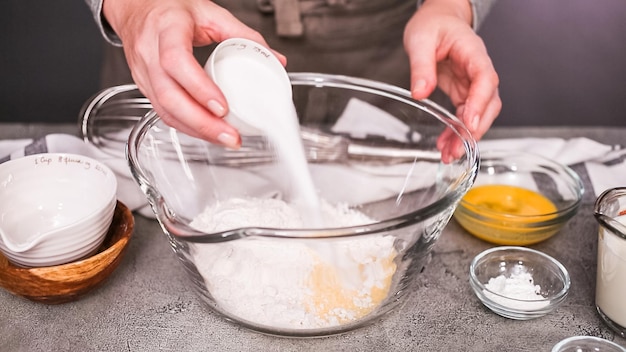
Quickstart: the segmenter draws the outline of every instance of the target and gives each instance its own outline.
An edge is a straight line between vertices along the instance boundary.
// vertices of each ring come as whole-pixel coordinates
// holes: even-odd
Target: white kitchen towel
[[[580,137],[571,139],[555,138],[514,138],[485,140],[478,142],[479,151],[495,150],[516,151],[523,151],[537,154],[565,165],[571,166],[582,163],[586,166],[595,197],[607,189],[618,186],[626,186],[626,149],[620,146],[612,146],[603,144],[588,138]],[[391,115],[365,102],[352,98],[333,129],[334,132],[347,133],[353,137],[362,138],[369,136],[381,136],[392,140],[417,142],[421,138],[417,132],[411,132],[409,127]]]
[[[507,150],[531,152],[553,160],[566,165],[572,166],[583,163],[593,189],[589,190],[596,197],[609,188],[621,186],[626,186],[626,149],[619,146],[606,145],[584,137],[570,139],[552,138],[527,138],[486,140],[478,143],[480,152],[492,149],[501,150]]]
[[[586,162],[585,163],[586,170],[593,185],[596,197],[600,195],[605,190],[616,187],[622,187],[626,186],[626,149],[616,149],[606,154],[606,156]]]
[[[593,192],[596,197],[606,189],[626,185],[626,150],[607,145],[585,138],[562,139],[558,138],[512,138],[508,139],[487,140],[479,142],[479,150],[497,149],[531,151],[568,165],[583,163],[586,167],[593,188]],[[148,217],[154,217],[146,198],[132,177],[126,159],[103,151],[75,136],[66,134],[51,134],[35,140],[30,139],[0,140],[0,163],[26,155],[47,152],[74,153],[88,156],[101,161],[111,168],[118,178],[118,199],[134,211]],[[390,182],[390,174],[397,170],[395,177],[405,177],[407,165],[400,164],[390,168],[385,168],[385,177],[379,177],[371,170],[349,170],[339,167],[331,173],[326,169],[319,173],[325,177],[349,172],[353,173],[355,182],[373,182],[371,189],[385,191],[385,182],[390,184],[398,182]],[[312,173],[317,174],[319,168],[328,168],[323,165],[312,165]],[[361,194],[357,202],[362,202],[372,195]],[[332,180],[319,180],[321,185],[331,184]],[[410,188],[419,188],[425,185],[416,184]],[[390,195],[398,190],[388,189]],[[264,177],[261,173],[254,177]],[[341,200],[341,192],[336,196]],[[334,192],[323,192],[327,194],[334,194]],[[348,188],[344,192],[351,192]]]
[[[496,150],[517,151],[523,151],[537,154],[565,165],[573,165],[582,162],[604,158],[614,148],[587,138],[580,137],[566,140],[561,138],[525,138],[505,139],[485,140],[478,143],[479,147],[479,151]]]

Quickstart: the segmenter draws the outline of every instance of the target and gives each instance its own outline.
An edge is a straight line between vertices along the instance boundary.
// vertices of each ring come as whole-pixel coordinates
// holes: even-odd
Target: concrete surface
[[[102,287],[76,302],[53,306],[31,302],[0,289],[0,351],[340,351],[549,351],[554,344],[566,337],[577,335],[592,335],[615,341],[625,347],[626,340],[619,338],[602,323],[594,308],[597,226],[591,212],[594,199],[592,192],[588,193],[578,214],[555,237],[532,247],[548,253],[562,262],[572,274],[572,290],[562,306],[550,315],[531,321],[516,321],[503,318],[487,310],[473,294],[468,283],[468,269],[471,259],[481,251],[492,246],[467,234],[452,219],[434,249],[432,260],[420,277],[420,288],[409,297],[405,307],[371,326],[339,336],[315,339],[292,339],[272,337],[245,330],[227,322],[206,308],[190,289],[184,272],[155,221],[136,216],[136,228],[129,250],[118,269]],[[512,136],[566,137],[585,136],[613,144],[623,142],[626,128],[494,129],[489,133],[488,138]],[[30,125],[0,124],[0,139],[37,136],[49,132],[77,133],[75,125]]]

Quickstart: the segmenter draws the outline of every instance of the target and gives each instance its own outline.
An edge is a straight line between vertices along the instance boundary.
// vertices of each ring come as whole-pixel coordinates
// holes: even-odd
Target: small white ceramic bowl
[[[85,156],[65,153],[43,153],[11,160],[0,165],[0,249],[11,262],[17,265],[29,267],[58,265],[86,257],[94,252],[101,244],[111,223],[116,204],[117,181],[114,174],[107,166],[96,160]]]
[[[507,246],[501,246],[486,250],[476,256],[470,264],[470,283],[476,295],[485,306],[501,316],[518,320],[528,320],[543,316],[553,311],[566,299],[571,283],[569,273],[563,265],[552,257],[542,252],[525,247]]]

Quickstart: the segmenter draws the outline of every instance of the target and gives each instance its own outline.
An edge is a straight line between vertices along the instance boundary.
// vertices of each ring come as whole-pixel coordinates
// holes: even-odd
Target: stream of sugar
[[[215,62],[215,72],[225,77],[218,76],[220,87],[229,100],[229,106],[237,106],[237,114],[248,124],[265,134],[273,146],[287,177],[293,184],[289,203],[297,208],[304,221],[305,226],[313,228],[323,228],[323,220],[321,215],[320,202],[309,171],[300,134],[298,117],[293,103],[290,83],[278,79],[276,74],[263,65],[247,56],[232,56]],[[250,77],[254,77],[253,84],[250,84]]]
[[[214,63],[215,71],[221,88],[228,100],[230,106],[236,106],[237,117],[265,135],[273,146],[285,176],[291,183],[290,196],[285,201],[295,208],[301,216],[304,228],[323,228],[329,225],[323,215],[318,194],[311,176],[300,133],[299,119],[292,99],[291,84],[285,74],[285,81],[271,69],[249,56],[239,56],[235,55],[224,58]],[[307,246],[316,253],[320,260],[338,269],[343,284],[351,287],[356,285],[355,279],[359,274],[359,265],[338,252],[331,242],[324,240],[306,241]]]

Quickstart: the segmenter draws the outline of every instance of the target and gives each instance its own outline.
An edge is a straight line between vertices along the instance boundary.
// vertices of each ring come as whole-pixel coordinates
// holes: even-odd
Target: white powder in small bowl
[[[485,287],[487,289],[482,291],[490,300],[508,308],[520,310],[535,310],[543,308],[549,305],[549,302],[544,300],[545,298],[540,294],[541,290],[540,285],[535,285],[532,275],[526,271],[521,273],[514,273],[509,276],[500,275],[489,280]],[[511,298],[508,299],[500,296]]]

